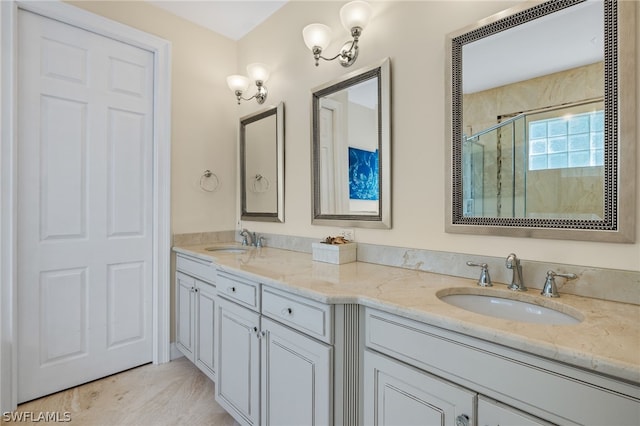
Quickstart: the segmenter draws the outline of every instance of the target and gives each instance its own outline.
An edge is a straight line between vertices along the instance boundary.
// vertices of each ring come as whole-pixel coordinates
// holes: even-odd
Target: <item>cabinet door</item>
[[[200,281],[196,281],[196,332],[195,361],[196,365],[209,377],[215,381],[214,354],[214,319],[215,315],[214,311],[215,301],[215,287],[209,284]]]
[[[194,361],[195,325],[194,317],[195,311],[195,292],[196,284],[194,278],[177,271],[176,278],[176,346],[189,360]]]
[[[551,426],[553,424],[537,418],[508,406],[500,403],[484,396],[480,396],[478,402],[478,426],[500,426],[508,425],[531,426]]]
[[[455,426],[458,418],[464,424],[475,425],[473,417],[476,394],[466,389],[457,386],[397,361],[367,350],[364,357],[364,424],[386,426],[415,425],[432,425]]]
[[[261,425],[329,425],[333,423],[332,418],[331,403],[332,347],[308,337],[298,332],[263,317],[262,322],[262,361],[261,376],[262,380],[261,393]]]
[[[216,352],[215,364],[217,369],[217,380],[215,390],[215,396],[218,403],[233,416],[235,420],[244,425],[259,425],[259,388],[260,350],[258,334],[260,323],[260,317],[258,313],[249,310],[222,298],[218,298],[215,307],[215,322],[216,326],[214,335]]]

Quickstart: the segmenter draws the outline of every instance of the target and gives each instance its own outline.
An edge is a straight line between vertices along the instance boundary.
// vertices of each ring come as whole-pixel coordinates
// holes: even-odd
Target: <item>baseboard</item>
[[[178,349],[175,342],[172,342],[170,345],[170,360],[172,361],[179,358],[184,357],[184,356]]]

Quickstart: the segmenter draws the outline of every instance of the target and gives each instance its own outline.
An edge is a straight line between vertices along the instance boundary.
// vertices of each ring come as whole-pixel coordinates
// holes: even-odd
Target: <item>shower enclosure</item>
[[[464,209],[464,216],[508,218],[564,218],[569,215],[586,219],[598,219],[603,217],[604,153],[604,108],[602,100],[598,99],[571,105],[498,117],[499,123],[468,136],[463,135],[462,162]]]

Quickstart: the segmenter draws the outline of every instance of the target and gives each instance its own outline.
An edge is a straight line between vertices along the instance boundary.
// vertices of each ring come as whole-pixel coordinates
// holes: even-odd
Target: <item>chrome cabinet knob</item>
[[[466,414],[462,414],[458,416],[457,415],[455,422],[456,426],[469,426],[469,418]]]

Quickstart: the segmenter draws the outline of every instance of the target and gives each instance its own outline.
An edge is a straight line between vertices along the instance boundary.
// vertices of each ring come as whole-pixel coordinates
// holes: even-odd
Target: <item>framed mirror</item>
[[[390,62],[388,58],[373,66],[352,72],[339,79],[313,89],[312,98],[312,223],[321,225],[381,228],[391,228],[391,206],[390,187],[391,164],[390,119],[391,115],[390,92]]]
[[[490,17],[449,35],[447,39],[447,166],[447,232],[617,242],[633,242],[635,238],[635,45],[635,2],[608,0],[565,0],[542,2],[528,2]]]
[[[284,222],[284,104],[280,103],[276,106],[270,107],[240,119],[240,169],[241,191],[241,216],[242,220],[259,221]]]

